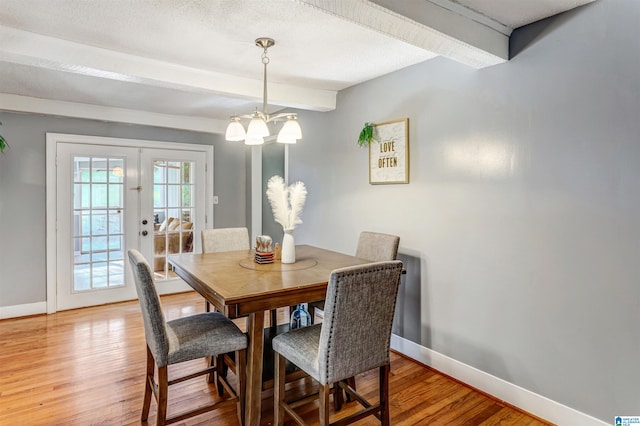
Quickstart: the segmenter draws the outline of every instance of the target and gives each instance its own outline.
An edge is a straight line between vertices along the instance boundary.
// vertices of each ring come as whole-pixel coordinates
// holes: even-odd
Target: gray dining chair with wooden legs
[[[400,238],[399,236],[374,232],[364,231],[360,234],[355,255],[357,257],[369,260],[373,262],[395,260],[397,256]],[[316,311],[324,311],[324,300],[309,303],[308,308],[310,314],[312,324],[314,321]]]
[[[157,425],[171,424],[231,404],[236,404],[240,423],[244,424],[245,372],[247,338],[233,322],[220,313],[208,312],[166,321],[156,289],[151,268],[139,251],[129,250],[128,255],[132,269],[142,314],[147,348],[147,364],[143,405],[141,419],[144,423],[148,419],[152,393],[157,401]],[[218,391],[222,397],[221,388],[227,391],[228,397],[220,401],[167,418],[168,389],[170,385],[207,374],[216,377],[216,381],[219,386]],[[218,356],[235,351],[237,366],[238,392],[234,391],[226,379],[217,373],[218,366],[207,361],[207,368],[179,378],[168,380],[168,366],[191,360],[210,357],[214,361]],[[157,383],[154,377],[157,366]]]
[[[202,249],[203,253],[210,253],[250,249],[250,242],[248,230],[246,227],[238,227],[234,228],[226,228],[208,229],[202,230],[201,235]],[[205,309],[208,313],[210,310],[210,303],[205,300]]]
[[[201,232],[202,244],[203,253],[219,252],[241,250],[247,250],[251,248],[248,230],[246,227],[239,227],[235,228],[228,228],[206,229]]]
[[[241,250],[248,250],[251,248],[248,230],[246,227],[238,227],[234,228],[224,228],[206,229],[201,232],[202,246],[203,253],[210,253]],[[270,321],[273,327],[277,326],[277,310],[271,310]],[[209,301],[205,301],[205,309],[208,313],[211,310]]]
[[[329,397],[332,383],[335,389],[342,389],[365,408],[340,420],[339,424],[349,424],[370,415],[378,417],[383,425],[389,425],[389,398],[388,379],[390,368],[390,340],[393,319],[402,269],[402,261],[387,261],[366,264],[335,270],[331,273],[326,294],[325,317],[322,323],[284,333],[274,338],[272,343],[275,353],[274,424],[282,425],[286,413],[299,424],[306,424],[294,409],[309,402],[315,395],[292,402],[285,402],[285,361],[289,360],[319,382],[320,425],[329,425]],[[345,381],[349,378],[372,369],[379,369],[380,384],[378,404],[372,404],[359,394]],[[342,391],[335,391],[336,409],[342,405]]]
[[[396,260],[399,246],[400,237],[395,235],[366,231],[362,231],[359,237],[355,255],[357,257],[369,260],[373,262],[380,261],[385,261]],[[325,300],[308,303],[311,319],[312,324],[316,315],[316,311],[324,312]],[[351,377],[347,381],[349,385],[355,389],[356,387],[355,377]],[[350,394],[347,393],[346,397],[350,403],[352,400]]]

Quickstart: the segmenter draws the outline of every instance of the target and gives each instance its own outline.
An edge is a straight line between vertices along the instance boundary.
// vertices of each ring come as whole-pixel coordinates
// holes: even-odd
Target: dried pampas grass
[[[282,177],[277,175],[271,177],[268,182],[266,194],[272,208],[275,221],[283,227],[283,230],[290,230],[294,229],[296,225],[302,223],[300,216],[306,200],[307,190],[303,182],[297,182],[287,187]]]

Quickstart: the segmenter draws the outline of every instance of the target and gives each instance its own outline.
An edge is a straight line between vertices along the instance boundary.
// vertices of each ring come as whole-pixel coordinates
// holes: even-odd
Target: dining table
[[[270,310],[324,299],[330,274],[335,269],[368,263],[368,260],[309,245],[298,245],[295,249],[295,263],[282,263],[277,260],[272,263],[256,263],[254,250],[245,250],[199,254],[189,253],[170,255],[168,260],[174,272],[215,307],[219,311],[225,313],[229,318],[248,317],[247,326],[248,342],[246,396],[245,409],[245,424],[258,426],[260,422],[263,372],[265,312]]]

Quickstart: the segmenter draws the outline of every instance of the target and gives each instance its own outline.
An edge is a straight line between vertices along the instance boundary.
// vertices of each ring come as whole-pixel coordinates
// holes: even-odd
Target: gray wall
[[[399,318],[403,335],[417,343],[609,423],[616,414],[640,412],[640,331],[640,32],[640,1],[601,0],[582,8],[516,31],[511,38],[514,55],[511,62],[478,71],[441,58],[402,70],[340,92],[337,111],[325,114],[304,112],[300,117],[305,139],[291,149],[290,179],[306,182],[309,193],[302,224],[296,228],[296,241],[353,253],[361,230],[373,230],[401,235],[400,252],[409,261],[406,293],[399,303],[415,314]],[[355,144],[364,121],[382,122],[406,117],[410,119],[411,182],[407,185],[368,185],[368,152]]]
[[[220,202],[214,209],[214,227],[245,226],[246,205],[245,200],[246,183],[245,178],[245,145],[229,144],[216,135],[88,120],[0,112],[1,131],[10,144],[10,149],[0,156],[0,306],[9,306],[46,301],[46,267],[45,238],[46,234],[45,187],[45,138],[47,132],[75,134],[214,145],[214,188]]]
[[[262,234],[271,236],[274,246],[276,242],[282,245],[283,231],[282,226],[275,222],[272,209],[267,198],[266,193],[268,180],[274,175],[278,175],[284,178],[284,144],[274,143],[274,144],[264,145],[262,151],[262,192],[263,196],[262,207]]]

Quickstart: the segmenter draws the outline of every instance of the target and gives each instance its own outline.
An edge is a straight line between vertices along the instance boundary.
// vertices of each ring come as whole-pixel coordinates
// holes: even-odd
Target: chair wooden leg
[[[341,410],[344,401],[343,394],[344,396],[343,391],[338,382],[337,381],[334,385],[334,391],[333,395],[334,405],[334,410],[337,412]]]
[[[147,364],[145,379],[145,388],[143,401],[143,405],[141,417],[142,423],[147,421],[150,408],[151,399],[153,391],[152,388],[152,383],[154,375],[155,361],[151,352],[147,345]]]
[[[245,425],[245,412],[246,390],[246,350],[241,350],[236,352],[236,375],[238,382],[238,415],[241,425]],[[223,362],[222,360],[219,361]]]
[[[219,360],[217,360],[217,357],[210,356],[206,358],[208,367],[213,368],[213,367],[217,367],[217,362],[219,362]],[[207,382],[210,383],[215,383],[215,374],[210,372],[207,376]]]
[[[205,301],[205,312],[210,312],[211,310],[211,306],[209,301]]]
[[[329,406],[330,384],[325,385],[320,385],[319,388],[319,414],[320,426],[329,426]]]
[[[220,378],[226,378],[226,373],[224,359],[224,355],[218,355],[216,358],[216,372],[217,380],[215,380],[216,384],[217,392],[220,397],[222,397],[224,393],[224,388],[221,382]]]
[[[275,363],[274,382],[274,425],[282,426],[284,422],[284,410],[283,406],[285,399],[285,377],[286,373],[285,368],[285,358],[278,353],[274,352]]]
[[[356,382],[355,377],[351,377],[345,380],[345,381],[347,385],[351,387],[355,392],[356,390]],[[346,394],[346,398],[347,402],[353,402],[354,400],[348,392]]]
[[[388,379],[390,370],[390,366],[388,363],[387,365],[380,367],[380,418],[382,426],[387,426],[390,424],[389,405],[389,392]]]
[[[272,309],[270,312],[271,315],[270,320],[270,324],[271,328],[277,328],[277,311],[276,309]]]
[[[162,367],[158,367],[158,385],[157,412],[157,416],[156,423],[158,426],[165,425],[166,421],[167,410],[168,396],[168,369],[166,365]]]

